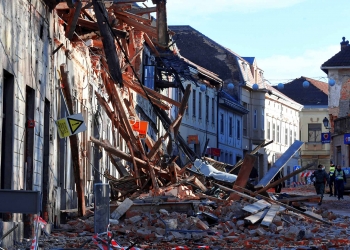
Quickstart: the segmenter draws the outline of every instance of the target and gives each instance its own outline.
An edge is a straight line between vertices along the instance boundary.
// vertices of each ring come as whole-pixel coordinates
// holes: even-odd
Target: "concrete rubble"
[[[254,202],[246,198],[235,201],[229,201],[209,196],[201,198],[187,185],[182,185],[182,189],[197,199],[180,199],[176,196],[166,195],[157,197],[145,194],[132,200],[133,204],[116,220],[111,218],[110,229],[113,238],[119,246],[128,247],[134,247],[134,249],[187,249],[227,249],[335,249],[348,249],[350,245],[350,217],[335,214],[328,210],[313,206],[303,207],[306,211],[299,213],[285,209],[279,209],[268,226],[263,225],[260,220],[252,224],[246,218],[252,215],[251,211],[247,212],[245,208],[251,206]],[[44,249],[104,249],[92,241],[94,234],[94,226],[93,211],[89,210],[89,215],[83,218],[73,217],[58,229],[54,229],[49,236],[41,235],[38,246]],[[179,206],[191,204],[192,209],[176,213],[176,205],[172,205],[169,209],[165,209],[168,203],[173,204],[176,199]],[[132,207],[138,204],[151,204],[149,211]],[[305,214],[320,218],[326,222],[317,221]],[[124,202],[119,202],[119,207],[125,206]],[[127,199],[125,204],[130,204],[131,199]]]

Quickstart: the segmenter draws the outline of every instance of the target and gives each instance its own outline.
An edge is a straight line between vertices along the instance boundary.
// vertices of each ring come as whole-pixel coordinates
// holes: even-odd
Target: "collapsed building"
[[[48,229],[60,226],[63,220],[62,215],[74,210],[81,217],[86,215],[87,208],[95,203],[94,183],[110,183],[111,200],[122,201],[146,191],[152,196],[163,196],[169,188],[183,183],[193,186],[195,190],[207,191],[206,180],[214,180],[216,185],[245,188],[255,159],[252,152],[233,167],[202,156],[205,145],[200,149],[192,150],[178,131],[186,109],[192,86],[204,85],[212,95],[213,103],[217,103],[214,92],[222,86],[222,80],[215,74],[178,55],[174,46],[169,42],[172,32],[167,28],[166,15],[166,1],[153,0],[154,7],[141,7],[133,0],[117,1],[71,1],[61,2],[52,0],[14,1],[9,2],[4,0],[0,4],[1,22],[1,97],[2,119],[0,124],[1,132],[1,198],[10,202],[1,205],[1,225],[4,232],[16,227],[13,237],[18,240],[31,237],[33,233],[34,214],[39,214],[49,224]],[[258,185],[265,192],[269,182],[301,145],[298,141],[281,159]],[[238,190],[228,194],[231,201],[239,200]],[[175,98],[172,89],[179,89],[182,97]],[[224,173],[228,166],[233,173]],[[263,142],[257,150],[268,143]],[[156,20],[150,13],[156,13]],[[247,111],[240,107],[243,114]]]

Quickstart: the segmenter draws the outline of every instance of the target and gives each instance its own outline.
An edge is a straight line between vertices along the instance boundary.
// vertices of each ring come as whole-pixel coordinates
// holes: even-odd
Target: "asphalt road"
[[[325,196],[324,197],[321,207],[330,211],[331,211],[336,214],[342,214],[340,215],[350,216],[350,191],[346,191],[344,194],[344,199],[338,200],[337,197],[330,197],[328,192],[329,192],[328,188],[327,187]],[[286,188],[282,189],[281,193],[284,193],[296,195],[315,195],[316,193],[313,185],[303,185],[293,188]],[[312,202],[303,202],[306,206],[310,206],[319,207],[317,200]]]

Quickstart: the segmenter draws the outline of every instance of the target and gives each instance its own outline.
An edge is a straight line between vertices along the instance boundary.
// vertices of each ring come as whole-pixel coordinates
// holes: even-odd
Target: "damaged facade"
[[[0,1],[1,43],[1,102],[2,117],[0,125],[1,151],[1,190],[37,191],[42,193],[41,215],[45,221],[54,226],[60,226],[62,213],[76,208],[79,216],[85,215],[85,209],[94,203],[94,183],[109,183],[113,200],[123,199],[141,190],[147,190],[152,195],[162,195],[168,186],[187,181],[202,190],[207,190],[199,180],[202,176],[187,176],[186,169],[194,162],[211,169],[209,162],[217,169],[232,169],[248,155],[247,167],[251,168],[255,164],[261,178],[268,170],[268,166],[277,160],[276,155],[285,151],[288,147],[287,143],[277,150],[280,145],[273,144],[268,148],[259,148],[266,143],[266,119],[261,119],[269,114],[269,105],[288,105],[278,98],[278,92],[262,85],[256,90],[252,86],[263,81],[262,72],[251,58],[243,58],[217,44],[213,45],[220,53],[214,66],[210,64],[214,60],[203,60],[204,66],[189,54],[182,53],[181,42],[176,36],[177,28],[167,30],[165,1],[152,1],[155,7],[140,8],[134,0],[120,1],[116,3],[109,1],[70,1],[64,2],[35,0],[31,1]],[[9,228],[17,221],[21,226],[16,232],[16,238],[29,237],[32,233],[33,215],[18,212],[2,211],[1,217],[3,229]],[[79,129],[77,123],[70,123],[70,133],[65,136],[58,120],[80,113],[83,120],[74,121],[87,127],[85,132],[74,134]],[[231,186],[236,179],[242,187],[246,185],[248,176],[218,173]],[[248,153],[259,146],[257,160]],[[290,108],[297,112],[301,106],[293,102]],[[150,16],[154,11],[157,15],[157,20]],[[294,133],[293,140],[300,139]],[[213,159],[226,163],[221,165]],[[294,130],[298,130],[296,121]]]
[[[329,126],[332,137],[331,146],[331,160],[333,160],[334,164],[344,167],[348,167],[350,164],[349,139],[350,126],[349,125],[349,103],[350,99],[349,93],[350,75],[349,66],[350,48],[349,43],[344,36],[340,44],[340,51],[321,65],[321,69],[326,73],[329,79],[330,83],[329,89],[328,104],[329,113],[327,117],[329,120]]]

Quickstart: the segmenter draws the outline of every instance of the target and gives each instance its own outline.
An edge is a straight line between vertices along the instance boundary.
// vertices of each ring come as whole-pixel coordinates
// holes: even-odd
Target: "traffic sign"
[[[73,135],[84,131],[87,129],[82,115],[81,113],[73,115],[57,120],[56,123],[57,127],[60,138],[64,138]]]

